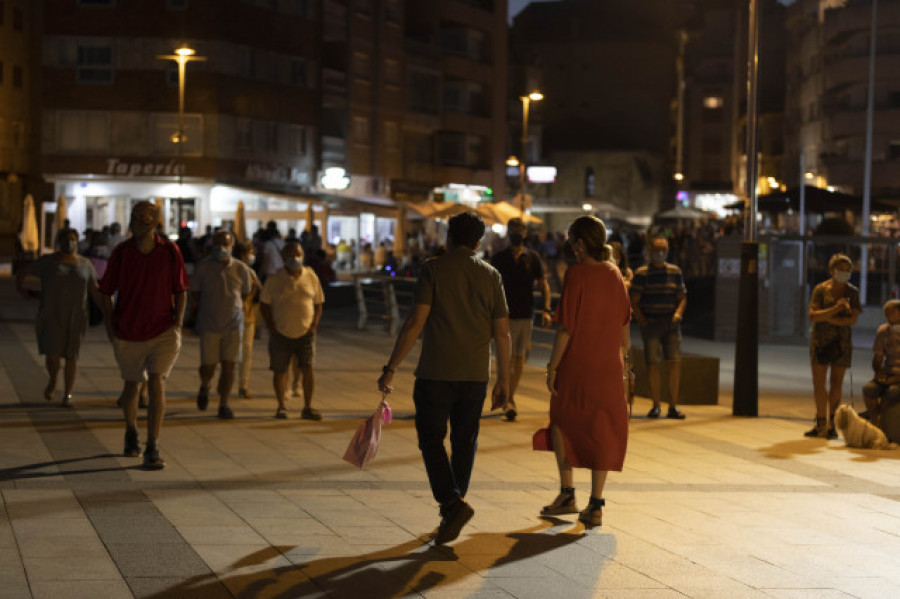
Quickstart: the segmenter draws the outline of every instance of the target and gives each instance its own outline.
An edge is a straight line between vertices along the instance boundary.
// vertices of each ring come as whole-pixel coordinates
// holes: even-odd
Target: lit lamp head
[[[676,181],[682,181],[684,178],[684,174],[679,172],[674,174],[673,177]]]
[[[511,167],[515,167],[519,166],[520,163],[516,156],[510,156],[506,161],[506,165]]]
[[[183,46],[175,50],[175,54],[182,57],[192,56],[196,53],[194,49],[184,46]]]
[[[528,95],[528,98],[532,101],[541,101],[544,97],[542,93],[538,91],[535,90]]]

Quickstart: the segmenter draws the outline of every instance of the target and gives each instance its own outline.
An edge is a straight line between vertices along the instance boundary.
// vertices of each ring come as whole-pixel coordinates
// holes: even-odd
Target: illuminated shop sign
[[[557,173],[557,168],[552,166],[529,166],[526,170],[526,175],[529,182],[534,183],[552,183],[556,181]]]
[[[348,188],[350,184],[350,178],[347,174],[345,168],[335,167],[329,167],[324,170],[320,178],[320,183],[323,188],[330,190],[344,190]]]

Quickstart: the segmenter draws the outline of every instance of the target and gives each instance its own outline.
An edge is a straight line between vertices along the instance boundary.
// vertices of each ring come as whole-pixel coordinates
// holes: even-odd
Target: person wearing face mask
[[[56,238],[58,251],[44,256],[22,268],[17,274],[17,288],[28,299],[34,298],[24,287],[25,277],[37,276],[41,283],[40,304],[36,320],[36,333],[39,353],[45,356],[45,364],[49,379],[44,391],[44,399],[52,401],[55,394],[61,360],[65,358],[64,377],[63,407],[72,407],[72,396],[80,347],[89,321],[88,297],[99,303],[101,298],[97,290],[97,280],[95,270],[89,260],[77,255],[78,233],[73,229],[61,229]]]
[[[686,304],[686,290],[681,269],[677,266],[666,261],[670,248],[665,237],[659,236],[649,240],[649,263],[638,268],[635,273],[630,288],[631,300],[635,318],[639,324],[644,346],[644,355],[649,375],[653,406],[647,414],[647,418],[658,418],[660,414],[662,382],[660,365],[660,349],[667,363],[669,400],[667,418],[685,419],[684,413],[677,407],[681,365],[680,361],[681,323]]]
[[[285,398],[291,363],[294,358],[301,372],[304,407],[301,412],[301,418],[311,420],[321,420],[321,413],[311,406],[314,388],[313,362],[316,331],[321,318],[324,293],[318,278],[312,268],[303,266],[303,252],[299,243],[295,241],[289,241],[284,244],[281,254],[284,266],[266,278],[260,298],[260,310],[269,332],[270,368],[273,372],[273,385],[278,405],[275,417],[279,419],[287,419]]]
[[[197,408],[203,412],[208,408],[210,384],[218,364],[222,365],[217,387],[219,397],[218,418],[231,420],[234,416],[229,404],[236,363],[241,361],[242,339],[244,324],[244,300],[254,291],[255,276],[248,265],[231,257],[235,239],[229,231],[217,231],[213,236],[210,254],[197,264],[190,286],[195,327],[200,339],[200,388],[197,395]]]
[[[250,294],[243,299],[243,311],[244,323],[241,346],[241,364],[239,376],[239,398],[252,398],[249,386],[253,352],[253,345],[256,329],[259,295],[261,287],[256,273],[251,268],[250,271],[253,277],[253,289]],[[233,258],[240,261],[249,266],[253,265],[255,258],[252,243],[244,243],[236,242],[232,251]]]
[[[147,442],[143,452],[143,468],[155,471],[166,467],[157,445],[166,408],[165,383],[180,352],[188,283],[184,262],[178,247],[156,231],[160,221],[160,209],[151,201],[139,201],[132,207],[130,225],[132,237],[116,246],[112,253],[104,276],[100,283],[107,334],[113,346],[121,375],[125,383],[121,399],[126,425],[124,455],[134,458],[141,454],[137,428],[138,395],[141,382],[148,381],[149,401],[147,423]],[[116,294],[115,307],[111,299]]]
[[[808,314],[813,325],[810,347],[810,354],[816,413],[815,426],[804,434],[808,437],[818,437],[837,438],[837,433],[834,427],[833,416],[841,402],[843,377],[847,368],[851,367],[852,349],[851,329],[862,310],[858,289],[849,282],[852,269],[852,260],[844,254],[834,254],[829,261],[828,268],[832,277],[814,287],[811,295]],[[826,389],[826,378],[831,386]],[[829,366],[832,371],[828,377]]]
[[[863,394],[870,421],[880,427],[881,421],[882,408],[900,402],[900,300],[893,299],[887,301],[883,307],[883,312],[887,321],[878,328],[873,345],[873,357],[872,366],[874,373],[874,379],[863,386]]]
[[[520,218],[513,218],[507,224],[508,247],[495,254],[491,260],[491,264],[501,275],[509,313],[509,324],[512,347],[512,356],[509,383],[509,393],[504,415],[507,421],[514,421],[517,415],[516,404],[514,398],[531,345],[531,338],[533,330],[534,308],[533,290],[536,283],[541,291],[543,308],[541,320],[542,326],[549,327],[551,323],[551,292],[538,254],[525,246],[526,226]]]

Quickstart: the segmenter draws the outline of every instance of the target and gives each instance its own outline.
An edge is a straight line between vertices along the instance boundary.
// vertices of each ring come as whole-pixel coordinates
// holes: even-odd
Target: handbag
[[[553,451],[553,444],[551,431],[549,426],[537,430],[534,434],[532,440],[532,446],[534,451]]]
[[[345,452],[343,459],[361,469],[375,458],[380,442],[382,425],[391,422],[391,410],[384,395],[378,407],[373,414],[358,426]]]

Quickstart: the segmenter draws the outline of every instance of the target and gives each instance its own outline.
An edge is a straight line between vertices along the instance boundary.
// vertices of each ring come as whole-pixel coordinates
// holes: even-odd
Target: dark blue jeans
[[[434,497],[439,504],[446,506],[465,496],[468,488],[474,463],[482,409],[486,396],[487,382],[441,381],[416,379],[413,396],[416,408],[415,422],[420,448]],[[444,444],[449,420],[451,428],[451,455],[449,459]]]

